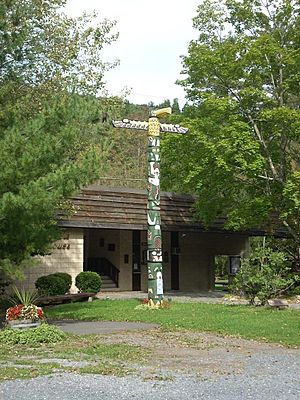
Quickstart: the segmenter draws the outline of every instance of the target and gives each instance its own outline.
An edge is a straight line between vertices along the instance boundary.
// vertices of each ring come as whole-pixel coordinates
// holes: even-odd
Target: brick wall
[[[57,242],[56,242],[50,255],[37,258],[41,262],[37,266],[31,267],[25,270],[25,280],[16,283],[17,286],[29,290],[35,290],[35,282],[38,277],[56,272],[68,272],[72,277],[72,285],[71,292],[77,292],[77,288],[75,286],[75,276],[83,270],[83,230],[67,230],[63,238]]]

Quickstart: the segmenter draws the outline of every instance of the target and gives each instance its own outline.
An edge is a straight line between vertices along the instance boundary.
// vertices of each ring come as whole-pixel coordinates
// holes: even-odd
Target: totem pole
[[[121,121],[113,121],[113,126],[117,128],[144,130],[148,130],[148,178],[147,201],[147,255],[148,277],[148,299],[153,301],[155,305],[160,302],[163,298],[162,253],[161,225],[160,208],[160,132],[178,133],[185,134],[189,130],[178,125],[168,124],[161,124],[158,119],[163,116],[171,113],[171,108],[165,108],[152,112],[148,122],[134,121],[125,119]]]

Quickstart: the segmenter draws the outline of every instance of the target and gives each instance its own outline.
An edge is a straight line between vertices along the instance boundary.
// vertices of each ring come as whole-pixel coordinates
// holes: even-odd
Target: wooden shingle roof
[[[108,188],[93,185],[82,189],[79,194],[72,197],[71,200],[75,207],[76,212],[67,219],[63,214],[59,214],[59,225],[64,227],[100,228],[115,229],[126,229],[147,230],[147,198],[146,191],[142,190],[110,187]],[[196,197],[189,195],[183,195],[167,192],[161,192],[161,226],[163,230],[177,230],[181,231],[194,230],[204,230],[200,221],[196,221],[192,209]],[[222,230],[225,219],[218,219],[212,228],[214,230]]]
[[[81,190],[81,192],[70,199],[75,207],[75,213],[68,217],[62,213],[58,217],[58,224],[62,227],[87,228],[122,229],[137,230],[147,230],[147,197],[146,190],[131,189],[125,188],[104,187],[95,185],[91,185]],[[227,218],[219,218],[212,224],[208,230],[204,227],[200,220],[195,217],[192,208],[196,198],[194,196],[186,194],[177,194],[169,192],[161,192],[161,229],[167,231],[200,231],[219,232],[224,231],[224,225]],[[266,229],[258,228],[254,228],[248,231],[238,232],[248,235],[266,235]],[[283,228],[277,228],[273,234],[276,236],[286,236],[286,230]]]

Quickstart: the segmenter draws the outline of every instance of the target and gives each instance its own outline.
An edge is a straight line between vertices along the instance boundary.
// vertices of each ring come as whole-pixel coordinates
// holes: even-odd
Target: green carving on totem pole
[[[171,108],[165,108],[153,112],[150,117],[148,122],[132,121],[128,120],[118,121],[113,121],[113,126],[119,128],[146,130],[148,131],[148,178],[147,201],[147,256],[148,278],[148,299],[158,304],[163,298],[163,267],[162,242],[161,227],[160,204],[160,132],[180,133],[184,134],[189,130],[178,125],[168,124],[161,124],[158,119],[163,116],[171,113]]]

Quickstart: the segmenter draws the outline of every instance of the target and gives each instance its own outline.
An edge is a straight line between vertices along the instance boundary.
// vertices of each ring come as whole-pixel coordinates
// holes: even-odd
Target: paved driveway
[[[103,321],[99,322],[95,321],[91,322],[71,320],[49,320],[48,323],[52,324],[57,326],[66,332],[74,334],[82,335],[89,334],[105,334],[117,332],[137,330],[144,330],[156,328],[160,326],[157,324],[144,323],[134,322],[117,322]]]

